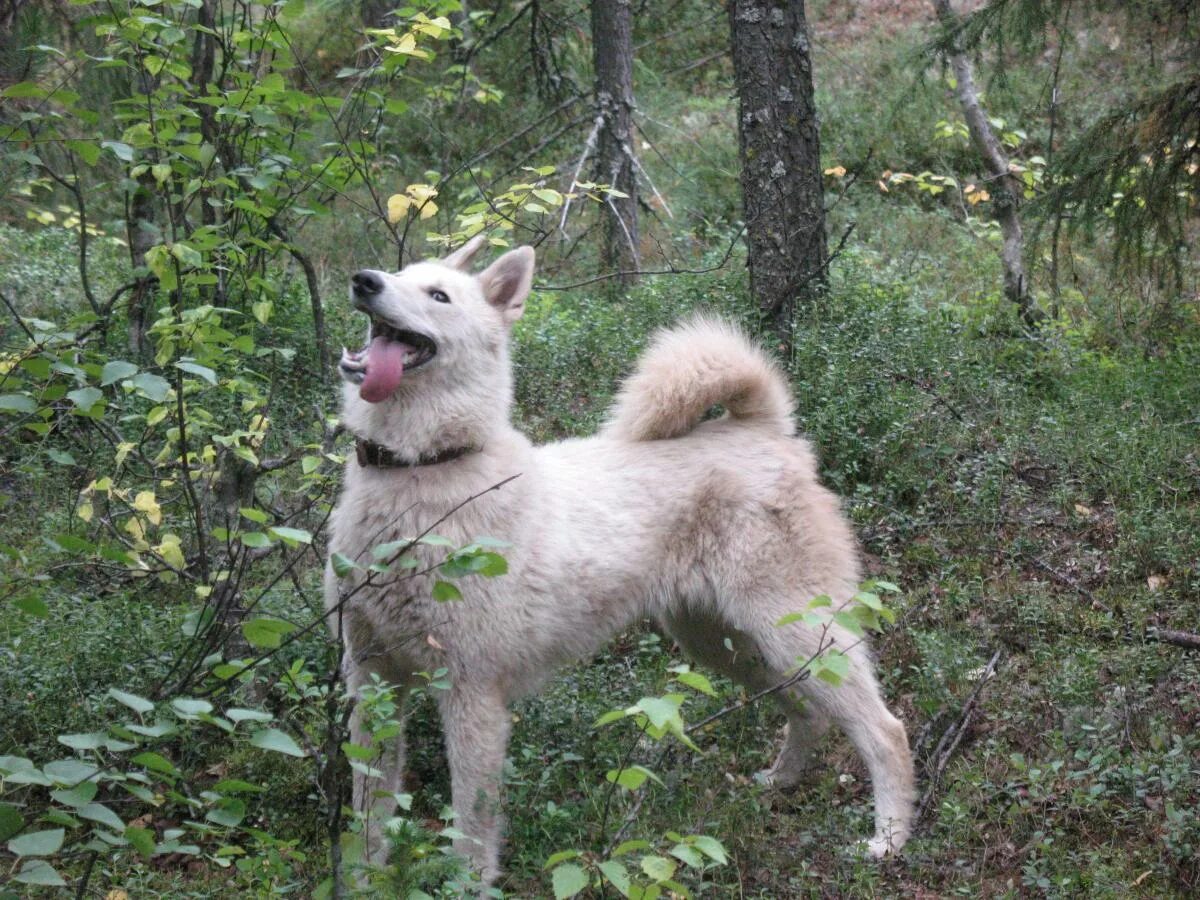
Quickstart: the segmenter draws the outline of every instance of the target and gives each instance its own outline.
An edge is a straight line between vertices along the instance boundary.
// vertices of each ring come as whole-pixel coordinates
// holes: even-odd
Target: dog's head
[[[507,367],[506,345],[508,329],[522,314],[532,281],[535,254],[531,247],[521,247],[505,254],[476,276],[467,270],[471,260],[485,243],[481,235],[443,259],[415,263],[395,274],[365,268],[352,276],[351,297],[354,306],[369,317],[366,345],[356,353],[344,349],[339,368],[344,380],[357,388],[357,396],[368,403],[381,404],[418,389],[422,382],[457,382],[493,362]]]
[[[512,395],[512,379],[508,354],[508,335],[512,324],[522,315],[532,281],[535,252],[527,246],[509,251],[477,275],[468,271],[471,260],[486,242],[479,236],[444,259],[417,262],[396,273],[362,269],[351,278],[351,300],[369,318],[366,345],[356,352],[344,351],[339,367],[344,382],[342,420],[351,433],[380,443],[406,458],[416,458],[445,448],[486,445],[499,428],[507,428]]]

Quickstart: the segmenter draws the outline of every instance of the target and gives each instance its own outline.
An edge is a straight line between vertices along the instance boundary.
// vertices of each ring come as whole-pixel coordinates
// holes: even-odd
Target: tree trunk
[[[614,272],[631,273],[639,269],[636,170],[632,133],[632,113],[634,106],[632,83],[632,17],[631,0],[592,0],[591,12],[597,117],[602,120],[597,145],[598,180],[627,196],[608,195],[606,202],[609,214],[606,218],[603,253],[603,265]],[[627,273],[619,278],[621,284],[630,284],[636,276]]]
[[[956,83],[955,91],[965,118],[972,144],[979,155],[989,176],[989,185],[996,217],[1001,229],[1003,241],[1001,254],[1005,297],[1016,306],[1026,324],[1034,324],[1041,316],[1034,304],[1023,263],[1024,241],[1018,210],[1019,201],[1024,191],[1024,184],[1010,172],[1008,159],[999,140],[996,136],[981,105],[969,61],[956,36],[948,58]],[[947,30],[954,28],[959,22],[948,0],[932,0],[939,20]]]
[[[746,225],[751,289],[762,310],[785,344],[789,344],[793,317],[798,305],[810,305],[825,287],[828,253],[825,230],[818,119],[815,108],[809,40],[802,0],[733,0],[729,3],[733,64],[739,102],[739,143],[744,213]]]

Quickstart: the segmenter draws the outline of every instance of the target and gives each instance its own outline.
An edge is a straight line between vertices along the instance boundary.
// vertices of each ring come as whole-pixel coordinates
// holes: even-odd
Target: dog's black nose
[[[359,297],[370,297],[382,293],[384,284],[379,272],[365,269],[359,271],[352,276],[352,292]]]

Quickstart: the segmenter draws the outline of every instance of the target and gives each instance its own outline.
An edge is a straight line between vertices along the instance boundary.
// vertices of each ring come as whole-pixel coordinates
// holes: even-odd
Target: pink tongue
[[[365,400],[372,403],[378,403],[390,397],[399,385],[403,372],[403,363],[405,354],[412,349],[409,345],[383,337],[376,337],[371,341],[367,358],[366,375],[360,387],[360,396]]]

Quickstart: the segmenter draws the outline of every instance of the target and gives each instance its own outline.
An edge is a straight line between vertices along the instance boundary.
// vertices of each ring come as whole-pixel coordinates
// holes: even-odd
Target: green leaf
[[[238,724],[244,721],[251,721],[264,722],[273,720],[274,716],[270,713],[259,710],[239,708],[233,708],[226,710],[225,714],[229,719]]]
[[[0,96],[8,97],[16,99],[41,99],[48,96],[48,91],[44,88],[36,83],[31,81],[25,81],[11,85],[0,92]]]
[[[226,799],[217,807],[208,811],[205,818],[216,824],[228,827],[235,827],[241,823],[246,813],[246,804],[241,799]]]
[[[854,599],[858,602],[874,610],[879,610],[883,608],[883,603],[877,594],[866,591],[861,591],[855,595]]]
[[[122,142],[114,141],[103,141],[101,146],[111,151],[119,159],[126,162],[132,162],[134,158],[134,150],[130,145]]]
[[[48,856],[57,853],[63,844],[65,833],[63,828],[28,833],[11,839],[6,843],[9,852],[19,857],[32,856]]]
[[[138,365],[122,360],[111,360],[104,365],[101,372],[100,381],[101,386],[107,386],[120,380],[128,378],[138,372]]]
[[[100,803],[91,802],[76,810],[78,816],[110,827],[119,832],[124,831],[125,823],[112,810]]]
[[[633,852],[650,849],[652,845],[647,841],[640,839],[635,839],[622,842],[613,851],[612,856],[617,857]]]
[[[174,364],[180,369],[191,374],[199,376],[213,385],[217,385],[217,377],[215,372],[210,368],[191,361],[181,360]]]
[[[96,765],[73,758],[54,761],[45,765],[43,769],[45,776],[60,784],[71,785],[84,780],[90,779],[98,773],[99,769]]]
[[[295,757],[302,758],[306,755],[292,737],[277,729],[265,729],[254,733],[249,742],[256,747],[281,753]]]
[[[249,507],[243,507],[238,510],[243,517],[258,524],[264,524],[268,521],[269,515],[264,511]]]
[[[43,860],[29,860],[24,863],[21,870],[13,876],[13,880],[21,883],[34,885],[60,887],[65,886],[66,883],[56,870]]]
[[[0,841],[6,841],[24,827],[24,820],[16,807],[6,803],[0,803]]]
[[[331,554],[330,561],[331,565],[336,576],[340,578],[344,577],[357,567],[353,560],[343,554],[335,552]]]
[[[552,882],[555,900],[563,900],[574,896],[582,891],[588,886],[589,880],[585,870],[579,865],[575,863],[565,863],[553,869]]]
[[[813,666],[816,670],[816,676],[833,685],[840,685],[849,672],[850,658],[838,650],[824,654],[815,660]]]
[[[52,799],[65,806],[76,807],[81,807],[93,801],[98,791],[98,783],[91,781],[84,781],[68,789],[62,789],[51,792]]]
[[[94,166],[98,161],[102,152],[100,147],[96,144],[92,142],[80,140],[67,140],[66,144],[68,148],[77,154],[87,166]]]
[[[302,529],[280,526],[267,529],[272,536],[282,539],[289,546],[295,546],[300,543],[307,544],[311,544],[313,539],[312,534],[306,530]]]
[[[154,751],[147,751],[133,757],[130,761],[135,764],[160,773],[175,776],[179,774],[178,769],[167,759]]]
[[[244,545],[248,547],[257,549],[271,546],[271,539],[266,533],[260,532],[249,532],[241,534],[241,540]]]
[[[841,610],[833,614],[833,619],[837,624],[856,637],[863,637],[866,633],[860,621],[854,614],[847,610]]]
[[[129,383],[136,389],[142,392],[146,397],[154,402],[159,403],[166,399],[170,390],[170,383],[164,378],[158,375],[146,372],[141,372],[131,379]]]
[[[214,707],[208,700],[187,698],[176,698],[171,701],[171,705],[175,712],[183,718],[190,719],[212,713]]]
[[[598,868],[607,880],[624,896],[630,895],[631,879],[628,872],[622,864],[614,860],[606,860],[598,863]]]
[[[89,386],[68,392],[66,396],[85,414],[89,412],[103,397],[103,393],[98,388]]]
[[[31,413],[37,411],[38,405],[31,396],[23,394],[4,394],[0,396],[0,412],[8,412]]]
[[[672,857],[673,856],[692,868],[702,869],[705,864],[704,856],[695,848],[686,844],[681,843],[676,845],[668,851]]]
[[[243,793],[261,793],[265,791],[264,787],[241,780],[235,779],[226,779],[214,785],[212,789],[216,792],[224,794]]]
[[[630,791],[636,791],[648,779],[645,769],[639,771],[640,767],[628,767],[620,770],[609,770],[606,774],[606,780],[616,784]]]
[[[627,710],[610,710],[599,717],[592,727],[600,727],[622,719],[627,718],[628,714]]]
[[[255,618],[242,622],[242,631],[247,641],[256,648],[275,649],[281,646],[283,637],[296,629],[295,625],[285,621],[267,618]]]
[[[432,596],[435,601],[439,603],[454,601],[458,601],[462,599],[461,591],[454,585],[448,582],[442,581],[435,581],[432,591]]]
[[[690,671],[685,671],[674,675],[676,680],[699,692],[707,695],[711,697],[717,697],[717,692],[713,687],[709,679],[701,673]]]
[[[637,705],[641,712],[647,716],[653,726],[657,728],[663,728],[674,722],[682,724],[679,714],[680,703],[669,697],[643,697]]]
[[[543,869],[549,869],[565,861],[579,858],[582,854],[579,850],[570,850],[558,851],[550,856],[543,865]]]
[[[63,734],[57,736],[57,741],[74,750],[96,750],[103,746],[106,738],[105,733],[95,732],[82,734]]]
[[[115,688],[109,688],[106,695],[131,708],[140,714],[148,713],[154,709],[154,703],[137,695],[119,690]]]
[[[124,832],[124,836],[134,848],[143,858],[148,859],[153,855],[155,848],[155,835],[151,830],[136,826],[128,826]]]
[[[646,856],[641,861],[641,868],[644,873],[656,882],[662,882],[670,879],[674,874],[677,868],[677,864],[668,858],[660,856]]]
[[[710,836],[704,835],[697,835],[689,838],[689,842],[715,862],[722,865],[727,864],[728,858],[725,849],[719,840]]]

